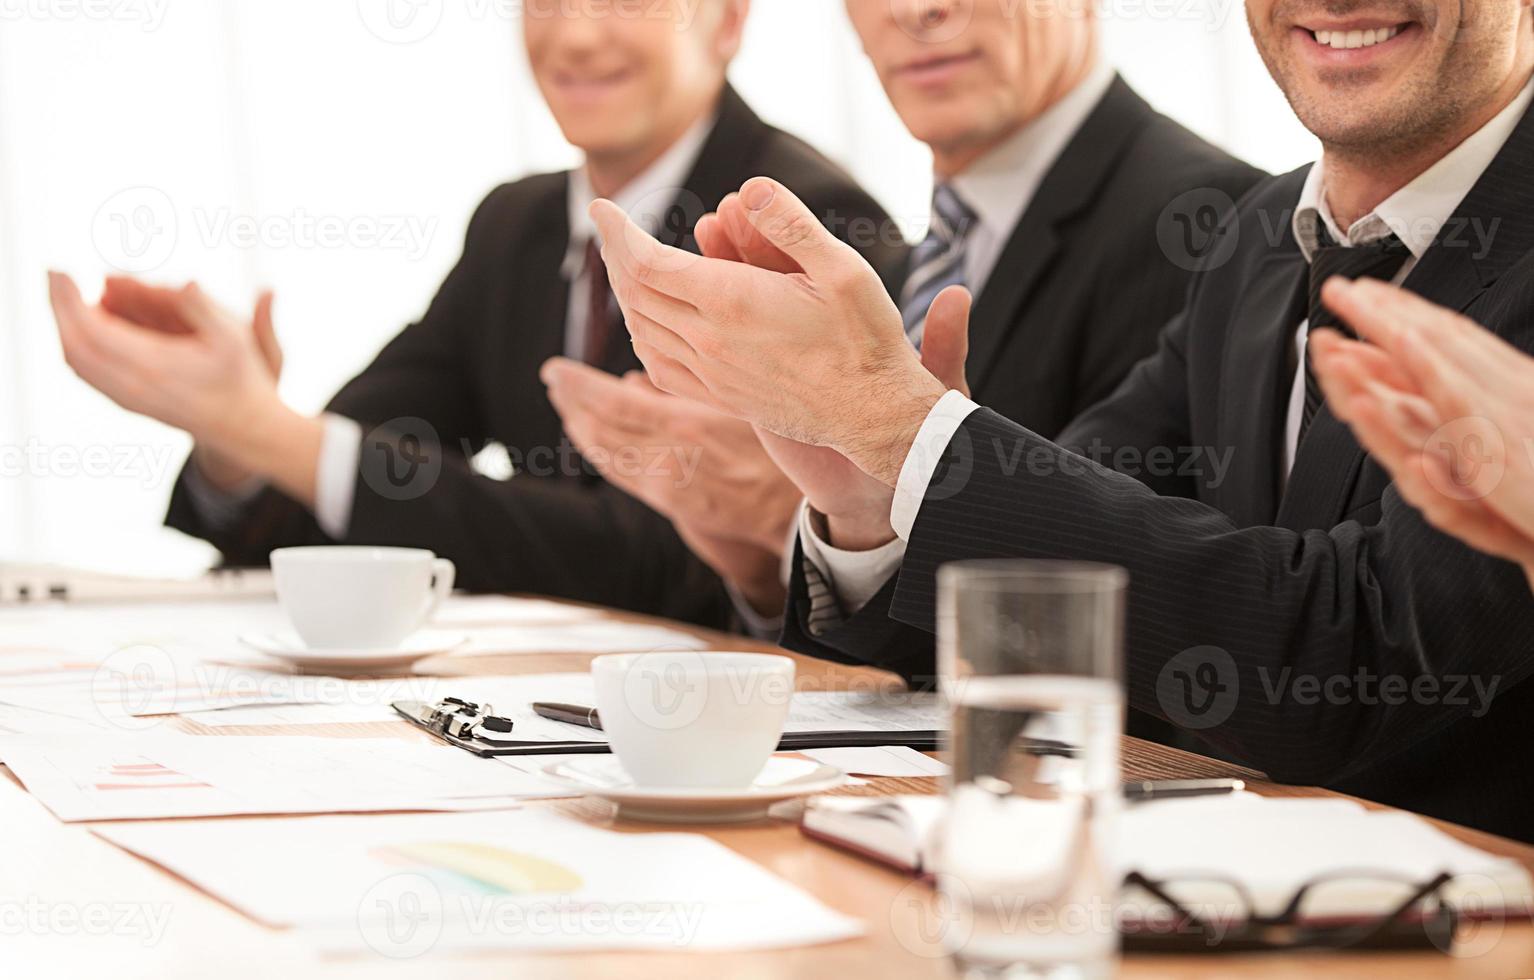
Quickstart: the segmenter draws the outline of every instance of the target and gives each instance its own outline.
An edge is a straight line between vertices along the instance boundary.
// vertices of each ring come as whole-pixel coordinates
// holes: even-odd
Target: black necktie
[[[1348,279],[1371,278],[1388,281],[1394,278],[1411,254],[1395,235],[1376,241],[1350,247],[1337,245],[1323,226],[1319,234],[1319,246],[1313,256],[1310,268],[1308,329],[1335,328],[1350,336],[1354,335],[1321,301],[1321,291],[1324,284],[1333,277],[1340,276]],[[1312,367],[1308,342],[1304,360],[1305,380],[1304,408],[1299,438],[1301,443],[1325,400]]]

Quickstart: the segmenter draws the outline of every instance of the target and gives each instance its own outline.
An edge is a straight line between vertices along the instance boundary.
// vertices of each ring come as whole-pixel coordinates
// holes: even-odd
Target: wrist
[[[883,505],[871,505],[863,510],[827,515],[811,509],[809,515],[814,529],[825,543],[841,551],[860,552],[877,550],[895,540],[896,536],[889,519],[890,507],[886,501]]]
[[[918,374],[907,374],[899,381],[872,389],[862,403],[870,407],[870,413],[857,419],[846,436],[846,444],[836,447],[861,469],[891,489],[896,487],[906,459],[923,424],[936,404],[947,392],[947,388],[918,364]]]
[[[252,407],[241,416],[236,428],[199,438],[199,443],[207,441],[209,450],[225,465],[261,477],[307,506],[312,507],[316,498],[318,463],[324,440],[324,423],[318,418],[301,415],[274,397],[271,401]]]

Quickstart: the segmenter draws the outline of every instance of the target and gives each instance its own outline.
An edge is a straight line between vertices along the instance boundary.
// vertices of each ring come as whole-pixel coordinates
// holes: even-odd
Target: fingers
[[[800,265],[765,237],[752,223],[739,193],[731,193],[722,201],[718,213],[720,222],[743,261],[758,268],[779,273],[791,274],[804,272]]]
[[[61,273],[50,273],[50,298],[59,327],[66,360],[81,377],[97,387],[113,379],[150,372],[171,361],[179,342],[155,331],[141,328],[87,305],[72,278]]]
[[[621,431],[629,437],[663,438],[670,427],[665,402],[669,397],[652,388],[641,388],[588,365],[566,358],[552,358],[543,365],[539,375],[548,387],[550,396],[563,417],[589,416],[599,420],[605,428]]]
[[[106,280],[100,303],[101,307],[111,313],[142,326],[151,327],[169,333],[190,333],[193,328],[182,319],[177,308],[177,291],[163,287],[152,286],[129,277],[109,276]]]
[[[1453,358],[1444,356],[1442,334],[1456,332],[1458,315],[1400,289],[1369,280],[1348,284],[1334,280],[1325,286],[1322,293],[1329,307],[1350,326],[1388,352],[1404,372],[1412,378],[1418,389],[1447,417],[1466,415],[1477,391],[1477,380]]]
[[[722,288],[719,277],[711,273],[708,259],[661,243],[631,220],[625,212],[610,201],[600,199],[592,203],[589,213],[598,227],[603,246],[602,253],[615,293],[621,294],[620,282],[625,280],[647,286],[654,291],[695,307],[702,299]]]
[[[769,178],[757,177],[747,182],[742,188],[740,199],[750,224],[766,241],[792,260],[812,278],[819,280],[831,276],[845,263],[848,247],[835,237],[805,205],[783,185]]]
[[[634,349],[655,386],[661,391],[689,399],[728,414],[728,410],[720,404],[713,394],[693,372],[680,362],[668,356],[647,343],[636,341]]]
[[[271,290],[264,290],[258,297],[253,316],[253,333],[259,349],[274,379],[280,377],[284,361],[282,349],[276,336],[273,316],[274,294]]]
[[[947,387],[969,396],[966,374],[966,365],[969,343],[969,320],[972,304],[971,294],[963,286],[951,286],[939,293],[929,309],[923,334],[921,358],[924,366]]]
[[[743,262],[743,257],[730,238],[717,214],[711,213],[700,218],[694,229],[694,235],[704,256],[727,261]]]

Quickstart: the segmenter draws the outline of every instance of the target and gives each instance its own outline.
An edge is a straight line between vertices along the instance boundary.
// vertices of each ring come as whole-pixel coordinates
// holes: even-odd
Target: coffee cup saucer
[[[405,669],[426,658],[451,651],[466,642],[467,635],[459,632],[421,630],[409,636],[395,647],[350,649],[340,648],[317,649],[308,647],[294,631],[283,631],[245,634],[240,637],[241,642],[261,653],[311,672],[321,671],[331,674],[360,674]]]
[[[620,818],[667,823],[739,823],[763,819],[772,805],[783,801],[835,789],[847,782],[847,775],[837,768],[803,759],[773,756],[750,786],[738,788],[680,788],[636,786],[614,755],[594,755],[576,760],[567,760],[545,766],[542,771],[544,777],[583,794],[617,804]]]

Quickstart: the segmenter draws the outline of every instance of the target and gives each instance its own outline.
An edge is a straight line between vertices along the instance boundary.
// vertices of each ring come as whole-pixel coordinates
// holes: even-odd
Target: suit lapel
[[[1237,326],[1225,350],[1219,399],[1218,447],[1232,447],[1246,456],[1232,467],[1218,502],[1239,526],[1271,525],[1278,507],[1283,437],[1294,368],[1291,355],[1296,328],[1306,315],[1308,267],[1296,246],[1292,251],[1271,255],[1264,261],[1233,312],[1232,321]]]
[[[1134,135],[1153,116],[1153,110],[1118,77],[1042,180],[999,257],[993,271],[976,300],[971,319],[969,378],[972,388],[981,389],[997,366],[1002,348],[1016,337],[1018,314],[1055,259],[1062,243],[1057,227],[1093,201],[1101,185],[1113,173]]]
[[[1404,282],[1404,287],[1442,306],[1462,312],[1508,268],[1534,248],[1534,117],[1527,112],[1498,154],[1439,233],[1434,242]],[[1335,526],[1345,515],[1366,455],[1346,427],[1324,405],[1300,447],[1279,517],[1280,525],[1298,530]]]

